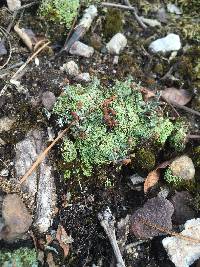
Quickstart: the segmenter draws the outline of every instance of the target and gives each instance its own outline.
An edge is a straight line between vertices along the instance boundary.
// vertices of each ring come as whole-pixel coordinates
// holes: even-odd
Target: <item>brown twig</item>
[[[162,95],[162,99],[166,102],[171,106],[172,105],[179,109],[181,109],[191,114],[195,115],[200,116],[200,112],[194,110],[190,108],[179,104],[173,101],[169,101],[164,97]]]
[[[131,6],[130,2],[125,0],[126,1],[124,1],[126,5],[125,5],[110,3],[105,2],[101,3],[102,6],[109,7],[121,8],[122,9],[133,11],[134,16],[140,26],[144,29],[148,28],[147,27],[142,21],[138,15],[136,11],[135,7]]]
[[[196,135],[188,134],[187,137],[189,139],[200,139],[200,135]]]
[[[63,130],[45,150],[39,155],[37,159],[33,164],[31,167],[20,180],[19,183],[22,184],[33,172],[39,165],[44,159],[47,155],[48,153],[51,149],[64,135],[70,128],[73,124],[74,124],[75,120],[71,122],[68,127]]]
[[[200,243],[200,240],[198,239],[193,238],[188,236],[185,236],[179,233],[177,233],[161,226],[156,224],[151,223],[151,222],[146,220],[142,218],[139,219],[142,221],[143,225],[144,224],[151,227],[152,228],[153,228],[160,231],[161,232],[171,235],[184,240],[187,241],[196,243]]]
[[[32,60],[46,47],[50,44],[50,41],[49,41],[46,43],[41,47],[27,59],[27,60],[17,71],[12,77],[12,79],[17,79],[19,74]]]

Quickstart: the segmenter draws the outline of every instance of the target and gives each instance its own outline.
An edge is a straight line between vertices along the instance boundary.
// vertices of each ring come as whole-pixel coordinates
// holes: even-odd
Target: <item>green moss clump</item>
[[[36,267],[38,266],[37,257],[36,251],[33,249],[24,248],[20,248],[20,249],[15,250],[12,252],[4,251],[0,251],[0,266],[8,266],[25,267]]]
[[[156,160],[155,153],[151,150],[147,148],[142,148],[137,151],[136,156],[137,165],[139,165],[139,167],[146,171],[152,171],[155,166]]]
[[[71,24],[78,13],[79,4],[79,0],[42,0],[39,11],[40,16],[41,16],[47,19],[55,22],[59,22],[61,24],[65,24],[67,28],[70,28]]]
[[[71,153],[74,157],[77,155],[79,164],[78,167],[86,177],[91,175],[94,167],[101,167],[113,163],[119,163],[128,158],[134,153],[137,146],[148,144],[148,147],[154,147],[158,150],[162,149],[166,141],[170,136],[174,129],[173,123],[167,118],[159,114],[159,101],[155,99],[151,101],[145,102],[141,93],[141,87],[130,79],[122,82],[118,81],[112,86],[106,88],[100,85],[101,84],[96,78],[92,83],[88,84],[85,88],[80,85],[71,85],[66,88],[64,94],[58,99],[52,112],[58,116],[58,122],[60,126],[64,126],[77,119],[76,123],[70,129],[70,133],[73,137],[74,141],[74,146],[77,152],[76,154],[73,148],[67,144],[74,153],[69,152],[71,159]],[[69,156],[67,152],[67,161]]]
[[[116,9],[108,9],[108,11],[106,15],[104,27],[104,34],[106,38],[110,38],[117,33],[122,31],[123,27],[123,17],[121,11]]]

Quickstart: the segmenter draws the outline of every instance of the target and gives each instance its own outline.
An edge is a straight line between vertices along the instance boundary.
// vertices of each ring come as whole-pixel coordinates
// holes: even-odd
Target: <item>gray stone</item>
[[[200,244],[199,242],[183,240],[182,238],[172,237],[167,237],[162,240],[162,243],[170,259],[175,265],[177,267],[188,267],[195,261],[200,257]],[[200,240],[200,218],[196,218],[198,219],[193,219],[186,222],[184,226],[186,228],[180,234],[187,237],[187,236],[196,240]]]
[[[136,174],[131,175],[129,179],[131,180],[132,184],[133,185],[137,185],[141,183],[144,183],[145,180],[146,179],[140,176],[136,173]]]
[[[42,103],[45,108],[49,111],[52,110],[53,107],[56,101],[56,97],[55,97],[54,93],[50,92],[51,91],[47,91],[43,93],[42,96]]]
[[[78,75],[79,73],[79,68],[75,61],[72,60],[64,64],[63,65],[61,68],[61,70],[65,71],[67,74],[68,75],[72,77],[74,77]]]
[[[152,226],[152,225],[159,226],[163,228],[166,228],[170,230],[172,229],[172,223],[171,218],[174,211],[173,205],[170,202],[170,201],[164,198],[160,197],[156,197],[151,199],[150,199],[145,203],[143,207],[134,212],[132,216],[131,215],[130,232],[133,234],[138,238],[144,239],[147,238],[158,236],[163,234],[164,233],[160,231]]]
[[[32,216],[30,215],[21,199],[17,194],[8,194],[4,199],[2,207],[2,216],[4,220],[5,226],[6,228],[7,226],[7,230],[3,235],[3,239],[7,240],[12,241],[23,238],[25,233],[27,232],[32,223]]]
[[[112,54],[117,54],[117,55],[126,47],[127,43],[127,39],[122,33],[119,33],[115,34],[107,44],[106,47],[109,53]]]
[[[173,204],[174,208],[174,213],[172,218],[174,223],[179,224],[183,224],[188,220],[194,218],[196,214],[193,208],[192,207],[192,203],[193,199],[191,195],[190,195],[188,191],[184,191],[178,192],[178,191],[170,198],[170,202]]]
[[[91,80],[90,74],[88,73],[82,73],[78,75],[75,77],[75,80],[78,82],[90,82]]]
[[[94,51],[94,48],[87,45],[79,41],[76,41],[71,47],[69,51],[70,53],[70,54],[84,57],[89,58],[93,55]]]
[[[170,166],[170,170],[171,170],[173,175],[182,178],[184,180],[192,180],[194,178],[195,172],[195,168],[193,163],[191,159],[187,155],[183,155],[183,156],[177,158],[172,162]]]
[[[158,39],[152,42],[149,47],[149,50],[154,53],[162,52],[163,53],[174,51],[177,51],[181,48],[181,44],[179,35],[171,33],[166,36],[166,37]]]

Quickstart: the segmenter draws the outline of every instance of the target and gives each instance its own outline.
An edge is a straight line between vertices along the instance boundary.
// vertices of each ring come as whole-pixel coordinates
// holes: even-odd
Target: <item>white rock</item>
[[[117,34],[113,36],[109,42],[107,43],[106,47],[109,53],[112,54],[118,54],[126,47],[127,43],[127,38],[121,33],[117,33]]]
[[[65,71],[67,74],[68,75],[72,77],[74,77],[78,75],[79,73],[79,68],[75,61],[72,60],[64,64],[63,65],[60,69],[63,71]]]
[[[72,55],[76,55],[88,58],[92,56],[94,52],[94,48],[87,45],[79,41],[76,41],[71,47],[69,51]]]
[[[193,163],[191,159],[186,155],[184,155],[179,157],[174,160],[173,161],[170,165],[170,170],[172,171],[173,175],[177,176],[184,180],[192,180],[194,178],[195,172],[195,168]]]
[[[177,267],[188,267],[196,260],[200,257],[200,243],[189,241],[184,240],[180,238],[174,237],[167,237],[162,240],[162,243],[164,247],[167,252],[170,259],[175,265]],[[181,235],[187,236],[191,238],[193,238],[197,240],[200,240],[200,218],[189,220],[185,223],[185,230],[181,231]]]
[[[177,15],[181,15],[182,14],[181,10],[174,4],[171,3],[167,4],[167,11],[171,13],[173,13]]]
[[[176,51],[180,49],[181,48],[181,44],[179,35],[171,33],[166,36],[166,37],[158,39],[152,42],[149,47],[150,51],[154,52],[152,53],[156,53],[160,52],[164,53],[172,51]]]
[[[19,0],[7,0],[7,4],[10,11],[14,11],[19,8],[21,7],[21,1]]]
[[[78,75],[75,77],[75,80],[78,82],[90,82],[91,80],[90,74],[88,73],[82,73]]]
[[[150,19],[142,17],[139,18],[143,21],[141,22],[143,22],[151,27],[156,27],[157,26],[161,27],[161,23],[158,21],[154,19]]]

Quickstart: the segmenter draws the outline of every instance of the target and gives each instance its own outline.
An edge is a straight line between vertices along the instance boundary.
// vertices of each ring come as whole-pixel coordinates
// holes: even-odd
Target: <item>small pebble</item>
[[[5,117],[0,118],[0,133],[4,131],[9,131],[12,127],[15,122],[15,119],[11,118],[5,116]]]
[[[54,93],[50,92],[51,91],[47,91],[43,93],[42,96],[42,103],[45,108],[49,111],[52,110],[53,107],[56,101],[56,97],[55,97]]]
[[[27,210],[23,202],[20,197],[16,194],[8,194],[4,199],[2,209],[2,217],[4,218],[5,226],[8,227],[8,232],[7,230],[4,234],[3,239],[11,241],[13,241],[18,238],[22,238],[23,236],[28,230],[32,223],[32,217]]]
[[[93,55],[94,51],[94,48],[87,45],[79,41],[76,41],[71,47],[69,51],[70,53],[70,54],[84,57],[89,58]]]
[[[167,11],[171,13],[173,13],[177,15],[181,15],[182,14],[181,10],[174,4],[171,3],[167,4]]]
[[[111,40],[107,43],[106,47],[109,53],[111,54],[115,54],[117,55],[126,47],[127,43],[127,38],[121,33],[117,33],[117,34],[113,36]]]
[[[166,37],[158,39],[152,42],[149,47],[149,50],[154,53],[162,52],[163,53],[174,51],[177,51],[181,48],[181,44],[179,35],[171,33],[166,36]]]
[[[79,73],[79,68],[75,61],[72,60],[64,64],[63,65],[60,69],[63,71],[65,71],[67,74],[68,75],[72,77],[74,77],[78,75]]]
[[[82,73],[78,75],[74,78],[77,82],[90,82],[91,80],[90,74],[88,73]]]

